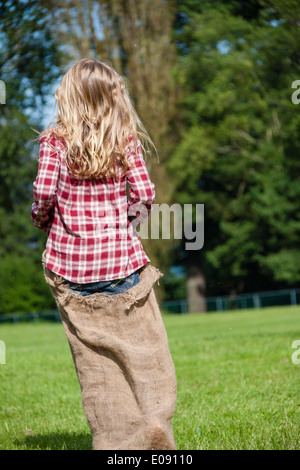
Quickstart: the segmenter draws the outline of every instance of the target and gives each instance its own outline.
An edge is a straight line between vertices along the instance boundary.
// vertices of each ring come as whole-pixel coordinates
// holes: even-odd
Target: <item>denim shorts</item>
[[[125,278],[108,281],[101,281],[85,284],[77,284],[65,279],[63,282],[69,286],[69,288],[73,293],[78,294],[85,296],[100,292],[108,294],[115,294],[122,293],[133,287],[139,283],[140,279],[139,275],[139,271],[136,271],[131,274]]]

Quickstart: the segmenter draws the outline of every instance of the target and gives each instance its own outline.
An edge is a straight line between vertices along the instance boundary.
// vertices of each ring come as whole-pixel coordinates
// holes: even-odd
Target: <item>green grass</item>
[[[168,334],[170,347],[176,369],[178,388],[177,405],[173,421],[177,449],[299,449],[300,434],[299,417],[300,393],[299,389],[300,365],[293,364],[291,357],[295,350],[291,347],[294,340],[300,339],[300,307],[283,307],[266,309],[199,315],[163,315]],[[79,385],[62,325],[46,323],[6,325],[0,327],[0,339],[6,342],[6,365],[0,365],[0,449],[74,449],[78,450],[91,449],[91,435],[82,409]]]

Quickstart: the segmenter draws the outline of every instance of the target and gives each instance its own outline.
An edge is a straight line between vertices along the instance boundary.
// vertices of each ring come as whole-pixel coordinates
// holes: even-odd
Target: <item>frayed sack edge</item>
[[[107,308],[108,306],[112,307],[114,303],[121,301],[124,305],[125,312],[128,313],[135,304],[149,295],[156,281],[159,283],[159,279],[165,275],[159,269],[148,263],[141,268],[140,273],[140,282],[125,292],[111,295],[99,292],[87,296],[83,296],[79,294],[72,293],[64,282],[63,278],[47,268],[45,263],[46,249],[42,255],[42,263],[45,279],[52,289],[55,299],[64,307],[68,305],[73,299],[80,303],[92,313],[94,308]]]

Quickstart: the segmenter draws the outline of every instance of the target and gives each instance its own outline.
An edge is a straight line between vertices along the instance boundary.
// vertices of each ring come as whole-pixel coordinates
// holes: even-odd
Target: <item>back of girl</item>
[[[143,155],[144,144],[153,144],[132,104],[123,78],[107,63],[93,59],[83,59],[70,68],[63,78],[55,94],[57,107],[56,121],[41,134],[38,174],[33,186],[34,201],[31,214],[34,225],[48,235],[42,260],[45,277],[55,299],[70,346],[82,393],[82,403],[93,437],[93,450],[112,449],[176,449],[171,422],[176,402],[176,383],[175,370],[169,349],[167,337],[154,291],[154,285],[163,274],[151,264],[135,228],[146,220],[152,209],[155,198],[155,187],[150,178]]]

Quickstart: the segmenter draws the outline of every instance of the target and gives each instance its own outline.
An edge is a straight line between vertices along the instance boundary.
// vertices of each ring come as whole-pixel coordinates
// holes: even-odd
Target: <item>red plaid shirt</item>
[[[139,223],[143,222],[152,210],[155,197],[155,185],[151,182],[144,160],[140,141],[138,141],[138,151],[134,153],[129,142],[127,149],[128,161],[134,163],[134,168],[128,170],[125,176],[107,180],[99,179],[94,181],[76,178],[67,167],[63,142],[52,137],[49,146],[44,135],[40,141],[40,154],[37,178],[33,184],[34,202],[32,206],[31,216],[35,227],[48,233],[46,248],[45,264],[50,270],[66,279],[79,284],[99,281],[112,280],[126,277],[150,261],[134,228],[129,216],[138,216]],[[129,182],[129,196],[127,200],[126,187]],[[121,175],[121,168],[117,168],[117,176]]]

